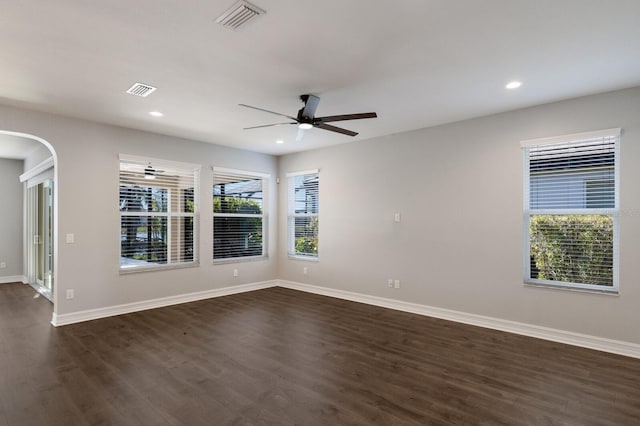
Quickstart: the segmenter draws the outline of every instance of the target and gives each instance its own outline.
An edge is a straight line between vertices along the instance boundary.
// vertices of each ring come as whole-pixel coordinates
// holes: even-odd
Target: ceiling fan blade
[[[350,114],[338,115],[322,117],[318,117],[314,119],[314,122],[318,122],[323,123],[339,121],[352,120],[360,119],[377,118],[377,114],[374,112],[370,112],[368,113]]]
[[[245,104],[237,104],[240,106],[265,112],[276,115],[282,116],[288,118],[292,120],[297,121],[297,119],[293,117],[283,114],[268,110],[257,107],[252,106]]]
[[[245,130],[255,129],[260,128],[275,126],[279,125],[294,124],[298,124],[297,122],[293,122],[291,123],[277,123],[262,125],[248,127],[242,128]]]
[[[322,123],[314,123],[314,127],[315,127],[339,133],[351,136],[355,136],[359,133],[345,129],[330,125]]]
[[[296,142],[300,142],[304,138],[305,130],[301,128],[298,128],[297,134],[296,137]]]
[[[299,96],[304,103],[305,101],[305,105],[300,114],[301,117],[309,120],[313,119],[320,100],[320,98],[316,96],[309,94],[304,95]]]

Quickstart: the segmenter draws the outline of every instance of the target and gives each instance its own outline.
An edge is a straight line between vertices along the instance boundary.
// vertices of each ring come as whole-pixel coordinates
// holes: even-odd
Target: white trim
[[[194,268],[200,266],[200,261],[198,260],[188,262],[180,262],[161,264],[157,264],[149,263],[149,265],[142,265],[124,266],[120,265],[119,271],[120,275],[124,275],[148,272],[188,268]]]
[[[54,189],[53,212],[54,220],[53,243],[54,247],[53,254],[53,261],[54,265],[53,272],[53,279],[54,285],[53,290],[52,301],[54,305],[54,313],[57,308],[57,295],[58,269],[58,247],[59,243],[58,238],[58,181],[57,158],[57,154],[55,149],[51,143],[41,137],[26,133],[3,130],[0,130],[0,135],[10,135],[34,140],[45,146],[51,153],[53,161],[54,175],[53,179],[54,183]],[[27,245],[23,243],[23,272],[27,272]],[[23,219],[23,229],[25,228],[26,212],[24,210]],[[23,197],[23,207],[26,207],[26,197]],[[25,276],[22,281],[27,284],[27,279]],[[26,236],[26,230],[23,230],[23,236]]]
[[[214,173],[238,175],[244,177],[259,177],[265,179],[269,179],[270,175],[266,173],[257,172],[253,171],[248,171],[236,169],[221,167],[213,166],[212,172]]]
[[[25,276],[20,275],[16,275],[14,276],[8,276],[0,277],[0,284],[11,283],[26,283],[27,279]]]
[[[289,177],[293,177],[301,175],[310,174],[319,173],[319,169],[312,169],[314,170],[310,170],[295,172],[290,172],[286,173],[286,177],[289,178]]]
[[[162,307],[212,298],[258,290],[276,286],[277,281],[265,281],[260,282],[203,291],[130,303],[58,315],[55,312],[52,317],[51,324],[56,327],[80,322],[103,318]]]
[[[294,260],[308,261],[315,262],[319,262],[319,259],[318,255],[310,255],[306,256],[304,255],[300,255],[288,254],[288,258]]]
[[[534,139],[524,140],[519,143],[522,148],[534,146],[538,146],[559,143],[569,143],[605,137],[619,137],[621,133],[621,128],[610,128],[612,129],[607,129],[588,132],[577,133],[565,135]]]
[[[621,128],[613,128],[604,130],[525,141],[521,142],[523,155],[523,276],[523,285],[529,285],[561,288],[615,294],[619,294],[619,195],[620,175],[619,171],[620,143]],[[613,222],[613,236],[612,283],[610,287],[602,285],[587,284],[578,282],[568,282],[531,278],[531,265],[530,242],[531,238],[530,221],[533,215],[603,215],[610,216]],[[614,148],[614,208],[587,208],[585,199],[585,208],[534,208],[530,205],[531,185],[530,163],[532,160],[530,155],[535,146],[554,144],[564,150],[571,142],[592,140],[612,136]],[[555,171],[551,170],[548,176],[554,176]],[[599,142],[594,147],[598,146]]]
[[[179,168],[192,169],[198,172],[200,172],[202,166],[199,164],[175,161],[144,156],[140,156],[125,154],[119,154],[119,159],[120,161],[137,163],[141,164],[145,164],[151,163],[155,166],[162,165]]]
[[[263,261],[268,260],[269,257],[267,253],[261,255],[250,256],[242,257],[233,257],[225,258],[213,259],[212,264],[215,265],[220,265],[236,263],[250,262],[259,261]]]
[[[49,180],[53,181],[54,177],[54,168],[51,168],[35,176],[30,177],[26,182],[26,187],[28,189],[43,183]]]
[[[28,180],[54,167],[54,160],[53,156],[52,156],[33,167],[19,176],[20,182],[23,183]]]
[[[640,344],[615,340],[567,331],[496,318],[446,309],[357,293],[282,280],[278,280],[278,286],[291,289],[338,298],[436,318],[532,337],[631,357],[640,359]]]
[[[430,317],[522,335],[631,357],[640,359],[640,344],[610,339],[507,320],[396,300],[329,288],[283,280],[271,280],[174,296],[59,315],[53,314],[51,324],[57,327],[80,322],[195,301],[264,289],[278,286],[285,288],[347,300]]]

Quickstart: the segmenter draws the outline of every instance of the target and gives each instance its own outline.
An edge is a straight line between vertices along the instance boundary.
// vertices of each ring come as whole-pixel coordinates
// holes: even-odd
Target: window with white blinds
[[[309,171],[287,174],[288,182],[288,252],[289,256],[312,259],[318,259],[319,201],[319,174],[317,169]]]
[[[198,205],[197,196],[198,192],[199,166],[168,161],[120,155],[119,189],[119,206],[121,226],[120,243],[120,268],[121,272],[184,266],[198,263]]]
[[[213,176],[213,255],[214,261],[228,261],[263,257],[267,254],[265,248],[266,224],[265,207],[267,180],[269,175],[216,167]]]
[[[620,128],[601,131],[521,142],[524,149],[524,185],[525,283],[539,284],[614,292],[618,291],[618,164]]]

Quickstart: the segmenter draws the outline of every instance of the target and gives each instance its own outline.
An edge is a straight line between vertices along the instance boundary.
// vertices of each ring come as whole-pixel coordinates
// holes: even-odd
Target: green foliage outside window
[[[530,220],[530,232],[531,278],[545,280],[611,286],[613,285],[613,217],[606,215],[531,215]]]
[[[214,217],[214,259],[255,256],[263,255],[263,220],[261,216],[263,207],[257,201],[234,197],[224,197],[214,196],[213,201],[214,213],[243,214],[255,214],[257,217]]]
[[[262,214],[262,207],[257,201],[236,197],[226,197],[214,196],[213,201],[213,208],[214,213],[231,213],[254,214]]]
[[[298,255],[318,255],[318,217],[313,217],[300,222],[303,223],[296,223],[295,252]]]

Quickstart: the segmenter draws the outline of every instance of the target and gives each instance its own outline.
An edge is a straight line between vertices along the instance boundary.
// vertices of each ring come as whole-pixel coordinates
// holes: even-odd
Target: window
[[[288,252],[289,256],[312,259],[318,259],[319,201],[319,174],[317,170],[287,174],[288,180]]]
[[[150,159],[121,155],[120,160],[119,191],[119,205],[121,226],[120,245],[120,268],[121,272],[196,264],[198,260],[197,242],[198,228],[198,202],[197,202],[199,166],[161,160]]]
[[[618,165],[620,128],[602,131],[522,142],[524,149],[524,189],[525,283],[537,284],[615,292],[618,288]]]
[[[213,185],[213,255],[214,261],[261,257],[266,255],[265,246],[266,225],[265,214],[265,200],[267,175],[222,168],[214,168]]]

